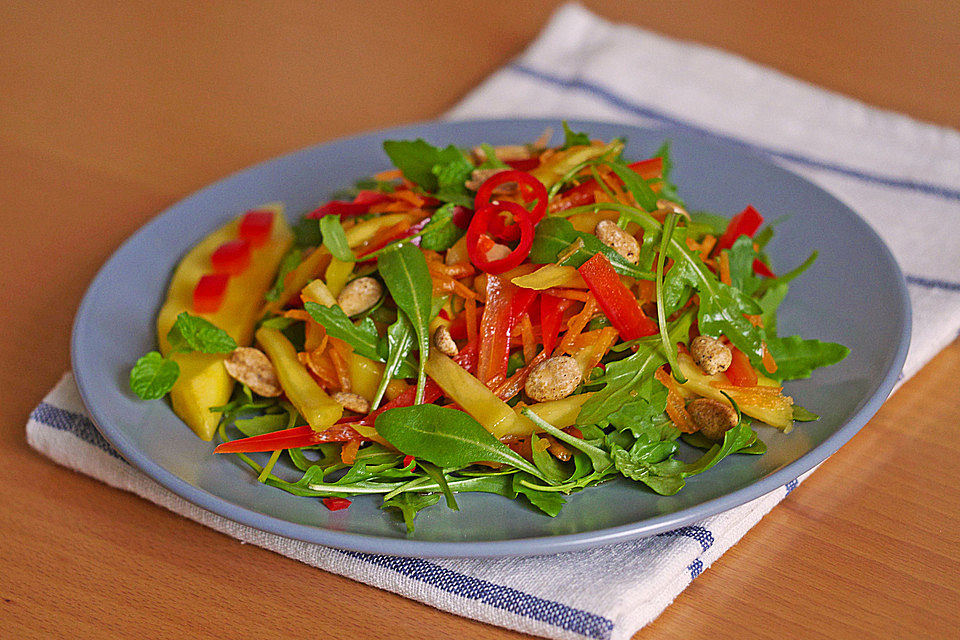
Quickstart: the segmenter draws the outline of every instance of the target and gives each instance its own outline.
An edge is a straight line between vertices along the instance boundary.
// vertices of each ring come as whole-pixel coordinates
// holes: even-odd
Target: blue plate
[[[233,456],[213,456],[214,443],[203,442],[174,415],[166,401],[140,401],[129,392],[129,369],[139,356],[155,347],[154,321],[171,273],[181,256],[207,233],[244,211],[268,201],[283,200],[292,217],[311,209],[357,179],[390,167],[381,147],[382,140],[422,138],[439,145],[507,144],[535,139],[545,127],[560,128],[555,120],[428,122],[313,146],[247,169],[202,190],[169,208],[125,243],[97,274],[78,310],[72,341],[73,368],[84,400],[102,434],[130,463],[184,499],[237,522],[287,537],[356,551],[415,556],[493,556],[541,554],[579,549],[646,536],[685,525],[757,498],[787,483],[831,455],[869,420],[893,388],[908,349],[910,321],[909,304],[903,278],[890,252],[870,227],[845,205],[813,184],[738,146],[668,128],[644,129],[607,123],[574,122],[573,127],[604,139],[627,136],[626,158],[648,158],[666,138],[673,142],[676,181],[689,207],[732,215],[751,203],[769,220],[782,219],[769,249],[775,271],[786,271],[803,261],[815,248],[821,254],[815,265],[794,284],[780,314],[780,333],[840,342],[852,350],[841,364],[817,371],[811,379],[789,383],[786,390],[798,403],[823,416],[818,422],[799,423],[789,435],[764,426],[758,429],[769,450],[764,456],[731,456],[707,473],[691,478],[679,495],[663,498],[627,481],[614,482],[570,496],[560,516],[550,519],[521,502],[491,495],[461,494],[459,513],[438,505],[419,514],[415,534],[409,537],[395,513],[379,510],[379,497],[358,497],[349,510],[330,512],[316,499],[303,498],[257,483],[251,470]],[[298,477],[291,467],[280,467],[277,474]]]

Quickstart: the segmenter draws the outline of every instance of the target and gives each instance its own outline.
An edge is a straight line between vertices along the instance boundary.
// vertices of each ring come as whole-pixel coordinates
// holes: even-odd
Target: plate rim
[[[349,134],[302,147],[258,162],[227,174],[166,206],[121,243],[101,266],[87,287],[73,320],[70,344],[72,369],[82,400],[96,428],[127,462],[167,489],[196,506],[253,529],[350,552],[386,554],[409,557],[494,557],[527,556],[573,551],[648,537],[702,520],[770,494],[817,466],[853,437],[881,407],[896,385],[910,345],[912,322],[911,304],[902,270],[886,243],[865,219],[827,190],[763,154],[749,149],[739,149],[798,178],[818,190],[861,223],[896,272],[896,292],[900,299],[901,338],[891,363],[876,389],[856,412],[830,436],[789,464],[739,489],[674,512],[616,526],[581,532],[490,541],[437,541],[405,539],[341,531],[296,523],[240,506],[191,484],[164,468],[134,446],[119,429],[110,426],[108,418],[91,399],[80,365],[80,334],[95,292],[112,263],[142,234],[156,225],[175,207],[243,174],[315,148],[371,136],[386,136],[437,125],[454,125],[459,122],[496,124],[503,123],[556,124],[561,118],[518,118],[432,119]],[[638,125],[620,122],[571,119],[572,124],[620,125],[634,129],[671,131],[675,128],[659,125]],[[730,141],[710,139],[711,144],[726,146]],[[687,136],[709,138],[701,134],[685,132]]]

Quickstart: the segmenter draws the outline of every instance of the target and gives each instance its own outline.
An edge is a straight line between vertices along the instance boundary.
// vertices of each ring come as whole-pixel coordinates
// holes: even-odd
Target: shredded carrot
[[[322,387],[326,389],[335,388],[338,383],[337,376],[329,356],[329,352],[322,352],[316,350],[312,352],[304,352],[298,353],[298,358],[302,364],[304,364]]]
[[[700,243],[700,256],[703,261],[707,260],[716,244],[717,238],[713,235],[706,235]]]
[[[729,254],[725,251],[721,251],[719,255],[719,259],[720,279],[723,284],[731,285],[731,281],[729,259]]]
[[[466,298],[464,307],[468,344],[474,345],[478,345],[478,320],[476,299],[472,298]]]
[[[332,348],[328,352],[330,355],[341,391],[347,392],[351,391],[351,380],[348,366],[346,362],[346,355],[350,349],[348,345],[339,339],[331,338],[330,343]]]
[[[637,281],[637,290],[638,300],[640,304],[648,302],[655,302],[656,298],[656,283],[651,280],[644,280],[642,279]]]
[[[341,459],[344,464],[352,465],[355,461],[356,457],[361,441],[358,439],[352,439],[341,446]]]
[[[374,175],[374,179],[378,181],[386,182],[403,178],[402,177],[402,171],[399,169],[390,169],[378,173]]]
[[[586,291],[571,289],[551,288],[547,290],[549,294],[559,298],[567,299],[585,302],[592,297],[592,294]]]
[[[528,362],[532,361],[536,354],[537,341],[534,334],[534,330],[529,315],[524,314],[521,319],[517,324],[520,331],[522,342],[522,346],[524,362]]]
[[[519,393],[524,387],[526,381],[531,371],[538,365],[549,357],[548,353],[542,351],[523,367],[517,371],[508,379],[494,389],[494,394],[504,401],[511,399]]]
[[[701,245],[694,240],[694,239],[690,237],[686,237],[685,240],[688,249],[695,252],[700,250]]]
[[[327,337],[326,331],[324,327],[318,323],[312,321],[305,323],[305,333],[304,350],[311,351],[321,346],[325,346]]]
[[[597,302],[591,293],[582,310],[568,321],[567,327],[568,327],[563,339],[558,346],[559,352],[568,352],[570,347],[586,326],[598,309]]]
[[[399,190],[391,194],[395,199],[406,202],[414,208],[421,208],[426,202],[423,197],[409,190]]]
[[[299,321],[314,322],[312,318],[306,310],[298,308],[293,309],[289,309],[282,312],[283,317]]]
[[[776,361],[767,347],[766,343],[763,343],[763,348],[762,363],[764,367],[768,373],[775,373],[778,367]]]
[[[763,327],[763,321],[761,315],[748,315],[750,314],[744,316],[753,326],[761,328]]]
[[[437,272],[456,279],[474,275],[477,271],[472,264],[468,262],[461,262],[449,265],[444,264],[439,261],[428,261],[428,267],[431,272]]]
[[[678,385],[671,375],[667,373],[664,367],[659,367],[655,374],[655,379],[659,381],[667,387],[668,391],[666,410],[667,414],[681,432],[688,433],[693,433],[699,430],[689,413],[685,407],[685,403],[682,397],[679,393]]]

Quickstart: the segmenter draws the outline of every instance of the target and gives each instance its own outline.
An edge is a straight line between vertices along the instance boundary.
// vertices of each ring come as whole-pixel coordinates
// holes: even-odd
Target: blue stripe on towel
[[[82,440],[121,460],[124,460],[103,437],[89,418],[83,415],[65,410],[42,401],[33,411],[29,417],[34,420],[57,430],[70,432]]]
[[[598,615],[526,593],[516,589],[458,573],[421,559],[342,551],[346,555],[395,572],[403,576],[428,584],[448,593],[472,600],[534,620],[540,621],[565,630],[577,633],[585,637],[603,640],[610,639],[614,625],[611,620]]]
[[[699,559],[697,559],[686,568],[690,571],[691,579],[692,580],[696,578],[703,572],[704,568],[703,562]]]
[[[705,551],[711,547],[715,540],[711,532],[704,527],[697,525],[683,526],[677,529],[657,534],[658,537],[688,537],[693,539],[700,543],[703,551]]]
[[[909,284],[927,288],[939,289],[954,292],[960,292],[960,283],[911,275],[906,275],[905,280]]]
[[[597,97],[614,106],[639,116],[652,119],[742,147],[813,168],[829,171],[866,182],[903,189],[940,197],[949,200],[960,201],[960,190],[940,185],[909,179],[886,176],[816,159],[790,152],[751,143],[712,131],[646,106],[639,105],[599,85],[580,78],[568,78],[540,70],[518,63],[512,63],[507,67],[516,72],[562,88],[582,91]]]

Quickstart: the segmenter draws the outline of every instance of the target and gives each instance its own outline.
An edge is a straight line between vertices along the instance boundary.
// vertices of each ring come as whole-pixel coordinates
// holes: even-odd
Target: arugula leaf
[[[229,353],[237,348],[237,344],[231,336],[215,325],[204,318],[191,315],[187,312],[181,312],[168,333],[167,338],[173,352],[181,352],[198,351],[204,353]]]
[[[319,225],[323,239],[323,243],[329,250],[334,257],[342,262],[354,262],[355,258],[349,246],[345,231],[340,221],[339,216],[331,214],[325,216],[319,221]]]
[[[387,349],[386,366],[384,370],[373,400],[370,405],[371,409],[376,409],[381,401],[389,383],[395,376],[401,365],[403,359],[408,356],[414,343],[415,333],[413,327],[403,312],[398,312],[397,320],[388,328],[386,345]]]
[[[681,473],[684,478],[701,473],[709,469],[726,456],[752,444],[755,436],[748,423],[741,421],[738,425],[724,433],[724,438],[721,444],[716,444],[697,460],[684,466]]]
[[[792,417],[794,421],[808,422],[809,421],[815,421],[820,419],[819,415],[814,413],[799,405],[794,404],[792,408]]]
[[[645,271],[631,263],[613,249],[604,244],[594,235],[577,231],[567,219],[562,217],[547,217],[538,224],[529,256],[530,263],[545,264],[556,262],[559,255],[579,239],[583,242],[583,247],[572,253],[563,261],[564,265],[578,267],[597,253],[602,253],[609,261],[617,273],[641,279],[653,279],[653,272]]]
[[[761,314],[763,325],[768,336],[775,335],[777,324],[777,310],[788,292],[788,285],[785,283],[777,283],[772,286],[768,287],[758,301],[760,307],[762,312]]]
[[[490,169],[494,168],[503,169],[510,169],[511,167],[497,157],[496,150],[493,146],[488,143],[482,143],[478,146],[483,150],[485,158],[484,162],[477,167],[481,169]]]
[[[622,405],[613,413],[607,416],[608,423],[620,431],[629,430],[635,437],[649,439],[648,434],[659,427],[667,402],[667,388],[652,377],[648,377],[637,386],[635,400]]]
[[[562,151],[574,146],[589,146],[591,142],[589,135],[582,132],[574,132],[569,126],[566,120],[562,121],[562,126],[564,133],[564,142],[560,149]]]
[[[585,439],[577,438],[553,426],[528,408],[522,408],[521,413],[533,422],[536,427],[546,432],[577,450],[583,452],[588,456],[596,471],[604,471],[612,465],[610,458],[604,450],[587,442]]]
[[[418,462],[420,469],[438,485],[445,498],[447,506],[452,510],[459,511],[459,507],[446,479],[442,470],[438,468],[430,463],[422,460]]]
[[[317,220],[303,216],[292,228],[294,235],[295,246],[299,248],[304,248],[308,247],[312,248],[320,245],[322,241],[322,236],[319,225]]]
[[[433,172],[434,166],[458,163],[462,160],[468,161],[461,150],[452,145],[442,149],[433,146],[421,139],[411,141],[404,141],[388,140],[383,143],[384,150],[394,165],[409,179],[427,191],[433,193],[439,188],[438,176]]]
[[[279,266],[276,278],[272,287],[265,295],[266,300],[272,302],[279,300],[284,290],[284,284],[286,275],[292,271],[299,265],[302,260],[303,252],[298,248],[293,248],[284,255]]]
[[[798,336],[790,336],[785,338],[767,337],[767,345],[777,364],[777,370],[772,376],[779,380],[806,378],[810,377],[814,369],[838,363],[846,357],[850,352],[849,348],[836,343],[824,342],[817,340],[805,340]]]
[[[420,246],[425,249],[436,251],[444,251],[450,248],[465,235],[466,231],[457,226],[453,221],[453,215],[457,205],[450,203],[446,203],[436,210],[432,215],[430,220],[424,228],[422,233]]]
[[[732,247],[727,251],[730,271],[731,285],[747,295],[754,295],[761,283],[761,279],[753,273],[753,261],[759,258],[759,254],[753,249],[753,239],[744,235],[737,238]]]
[[[678,465],[673,459],[665,459],[661,456],[668,449],[671,444],[676,448],[676,443],[656,443],[652,445],[643,445],[627,450],[614,443],[611,447],[611,455],[617,470],[626,477],[646,485],[659,494],[664,495],[672,495],[678,492],[685,484],[682,476],[677,473]]]
[[[531,434],[531,452],[533,461],[544,477],[554,484],[562,484],[570,474],[563,467],[563,465],[551,454],[547,450],[546,442],[540,445],[541,439],[535,434]]]
[[[379,259],[380,273],[396,305],[407,317],[412,325],[417,338],[419,354],[418,378],[415,401],[419,405],[423,400],[424,387],[426,382],[425,364],[428,357],[430,345],[429,325],[432,307],[432,281],[423,252],[412,243],[403,243],[381,255]]]
[[[531,504],[544,513],[552,517],[557,516],[566,502],[560,493],[555,491],[542,491],[529,486],[522,481],[526,480],[528,481],[533,478],[529,474],[521,473],[513,474],[512,485],[514,492],[524,495]]]
[[[414,520],[418,512],[425,508],[437,503],[441,499],[439,494],[402,493],[383,502],[380,509],[385,509],[394,508],[400,511],[406,527],[408,534],[414,533]]]
[[[605,161],[604,164],[614,172],[623,182],[625,187],[634,197],[638,205],[646,211],[653,211],[657,208],[656,204],[659,197],[652,189],[647,182],[627,165],[622,162]]]
[[[513,451],[488,432],[474,419],[464,412],[429,404],[421,404],[387,410],[375,417],[375,428],[388,442],[402,452],[433,463],[444,468],[461,468],[480,461],[498,462],[512,466],[546,480],[536,467]]]
[[[168,393],[174,385],[179,375],[180,371],[178,364],[174,361],[164,358],[158,351],[150,351],[136,362],[130,373],[129,383],[132,391],[140,398],[144,400],[159,399]]]
[[[653,156],[662,158],[662,179],[660,182],[659,196],[682,205],[683,201],[679,198],[677,185],[671,181],[670,177],[674,164],[671,157],[671,142],[667,139]]]

